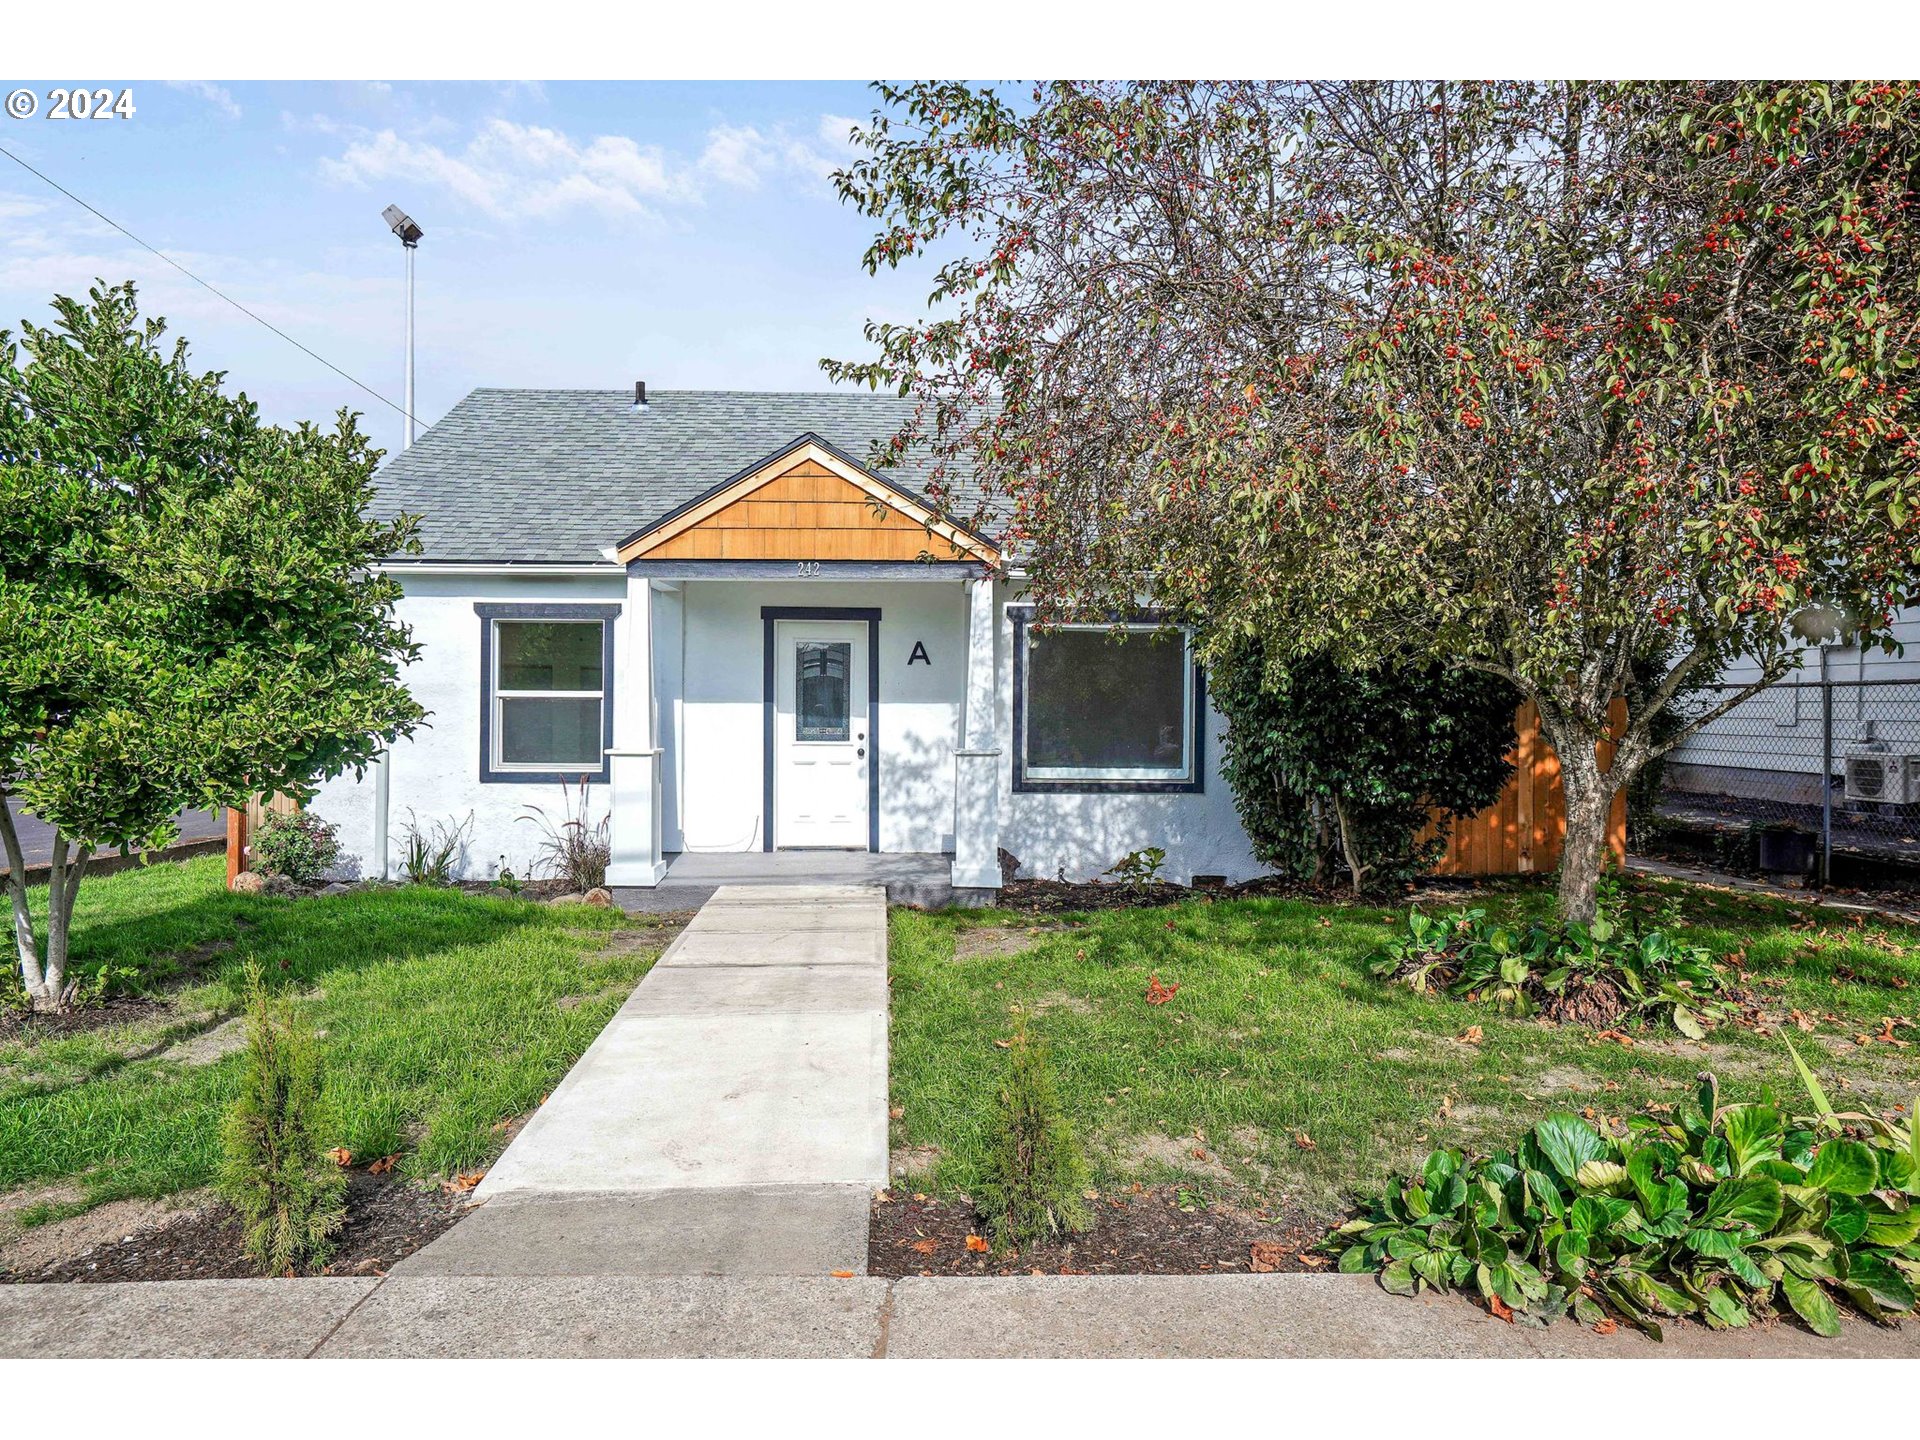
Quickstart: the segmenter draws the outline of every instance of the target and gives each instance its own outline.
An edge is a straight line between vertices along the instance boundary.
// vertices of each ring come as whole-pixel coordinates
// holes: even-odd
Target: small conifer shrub
[[[1060,1107],[1044,1044],[1032,1036],[1023,1022],[1011,1040],[1008,1072],[997,1097],[985,1181],[978,1187],[975,1199],[997,1245],[1015,1247],[1085,1229],[1089,1217],[1081,1195],[1086,1183],[1086,1167],[1071,1126]]]
[[[268,995],[257,964],[247,969],[247,1040],[242,1091],[224,1122],[220,1190],[242,1217],[246,1255],[263,1275],[286,1275],[320,1267],[331,1252],[332,1238],[345,1221],[345,1175],[324,1146],[318,1128],[322,1070],[315,1036],[294,1015],[289,1002]]]

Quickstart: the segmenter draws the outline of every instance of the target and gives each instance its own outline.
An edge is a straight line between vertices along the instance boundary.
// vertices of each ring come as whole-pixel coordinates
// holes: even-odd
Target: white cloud
[[[236,120],[242,117],[242,109],[227,89],[208,81],[168,81],[164,83],[170,88],[197,95],[220,111],[227,119]]]
[[[356,136],[339,156],[321,161],[323,173],[339,181],[407,180],[441,187],[489,216],[506,220],[538,218],[581,207],[617,217],[644,214],[655,204],[697,199],[689,179],[674,172],[664,152],[622,136],[600,136],[583,145],[559,130],[496,118],[486,122],[459,151],[404,140],[391,129]]]
[[[697,204],[714,189],[757,190],[771,178],[797,179],[815,187],[846,157],[845,132],[854,122],[835,116],[822,116],[811,134],[782,125],[770,129],[718,123],[708,129],[698,156],[690,159],[625,135],[602,135],[582,140],[556,128],[492,116],[470,133],[463,144],[444,144],[422,139],[426,126],[372,129],[320,116],[284,116],[284,127],[332,135],[346,141],[340,153],[319,162],[323,176],[349,184],[402,181],[439,187],[492,219],[512,221],[544,218],[581,209],[612,218],[649,217],[669,206]]]

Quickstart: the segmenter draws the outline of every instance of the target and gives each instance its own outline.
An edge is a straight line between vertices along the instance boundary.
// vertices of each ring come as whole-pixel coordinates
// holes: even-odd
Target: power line
[[[0,153],[105,223],[325,367],[407,419],[413,419],[404,408],[323,357],[244,305],[185,267],[1,145]]]

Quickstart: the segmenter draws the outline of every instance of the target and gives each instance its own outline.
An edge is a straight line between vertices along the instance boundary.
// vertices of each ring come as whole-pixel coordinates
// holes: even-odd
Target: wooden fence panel
[[[257,827],[269,813],[286,814],[297,813],[298,803],[284,795],[261,796],[253,795],[244,806],[229,807],[227,814],[227,881],[230,887],[239,874],[251,869],[250,844]]]
[[[1455,820],[1446,847],[1432,872],[1439,875],[1468,876],[1538,873],[1556,867],[1564,840],[1565,820],[1559,761],[1541,731],[1536,707],[1525,701],[1516,714],[1515,771],[1496,802],[1476,815]],[[1618,863],[1624,863],[1626,840],[1626,796],[1616,794],[1608,822],[1608,846]],[[1624,703],[1616,700],[1611,717],[1616,734],[1625,724]],[[1612,742],[1603,740],[1598,751],[1602,766],[1611,764]],[[1438,822],[1429,824],[1421,839],[1433,838]]]

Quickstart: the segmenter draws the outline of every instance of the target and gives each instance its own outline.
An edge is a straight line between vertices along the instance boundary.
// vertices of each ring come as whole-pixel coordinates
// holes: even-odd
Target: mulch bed
[[[1329,1227],[1305,1217],[1250,1212],[1222,1205],[1182,1210],[1174,1186],[1135,1187],[1088,1202],[1093,1222],[1083,1233],[999,1254],[968,1248],[968,1237],[984,1238],[986,1231],[970,1202],[890,1193],[872,1204],[867,1265],[870,1274],[892,1278],[915,1276],[1006,1276],[1035,1274],[1198,1274],[1326,1271],[1332,1259],[1312,1252]]]
[[[33,1283],[258,1278],[242,1254],[242,1229],[236,1214],[222,1202],[184,1213],[176,1219],[28,1274],[0,1276],[0,1281]],[[338,1237],[334,1257],[322,1273],[329,1275],[378,1275],[445,1232],[460,1216],[463,1199],[390,1174],[377,1176],[359,1169],[349,1174],[347,1222]]]
[[[169,1009],[169,1000],[155,996],[111,996],[102,1001],[76,1005],[64,1011],[36,1013],[23,1008],[0,1009],[0,1042],[31,1042],[90,1031],[110,1026],[128,1024],[160,1015]]]
[[[1516,881],[1510,886],[1500,877],[1432,877],[1405,885],[1399,893],[1371,890],[1356,901],[1345,885],[1318,885],[1288,877],[1270,875],[1228,886],[1192,887],[1166,882],[1134,887],[1114,882],[1072,882],[1038,879],[1017,879],[1004,885],[994,903],[997,908],[1037,914],[1052,914],[1166,906],[1193,900],[1276,898],[1309,901],[1324,904],[1354,904],[1363,908],[1418,903],[1459,903],[1496,889],[1538,886],[1538,881]]]

